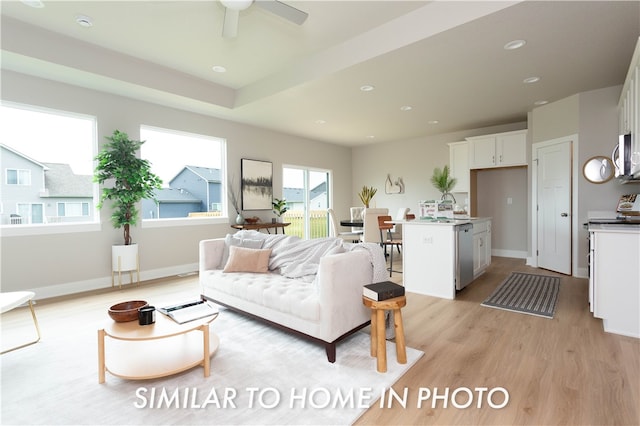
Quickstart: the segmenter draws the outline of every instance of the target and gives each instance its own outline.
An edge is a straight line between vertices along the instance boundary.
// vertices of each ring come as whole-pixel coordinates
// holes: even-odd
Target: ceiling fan
[[[222,36],[225,38],[236,38],[238,31],[239,13],[254,4],[259,7],[294,23],[300,25],[307,19],[308,13],[305,12],[277,0],[219,0],[225,8],[225,12]]]

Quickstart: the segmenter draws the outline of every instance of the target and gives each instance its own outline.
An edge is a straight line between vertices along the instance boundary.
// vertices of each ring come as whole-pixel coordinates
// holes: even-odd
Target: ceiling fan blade
[[[222,34],[223,38],[235,38],[238,32],[239,14],[239,10],[230,9],[225,7],[225,11]]]
[[[254,4],[261,8],[281,17],[294,23],[300,25],[304,23],[308,16],[308,13],[307,13],[277,0],[259,0],[254,2]]]

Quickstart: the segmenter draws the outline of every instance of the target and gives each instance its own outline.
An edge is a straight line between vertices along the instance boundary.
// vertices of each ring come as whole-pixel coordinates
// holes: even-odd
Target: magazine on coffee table
[[[214,315],[218,315],[218,309],[207,302],[201,300],[197,300],[159,308],[158,310],[162,313],[168,316],[176,322],[181,324]]]

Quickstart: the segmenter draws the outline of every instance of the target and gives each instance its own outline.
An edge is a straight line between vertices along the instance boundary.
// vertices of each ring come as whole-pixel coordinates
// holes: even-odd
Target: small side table
[[[395,336],[397,361],[401,364],[407,364],[406,349],[401,310],[406,304],[406,296],[401,296],[395,298],[378,301],[363,297],[363,304],[367,307],[371,309],[371,357],[377,357],[377,371],[382,373],[387,372],[385,320],[385,310],[393,310],[395,326]]]

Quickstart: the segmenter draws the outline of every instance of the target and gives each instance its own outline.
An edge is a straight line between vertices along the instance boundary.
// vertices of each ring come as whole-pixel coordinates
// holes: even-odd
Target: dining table
[[[339,221],[341,226],[350,227],[364,227],[364,221],[361,219],[344,219]]]

